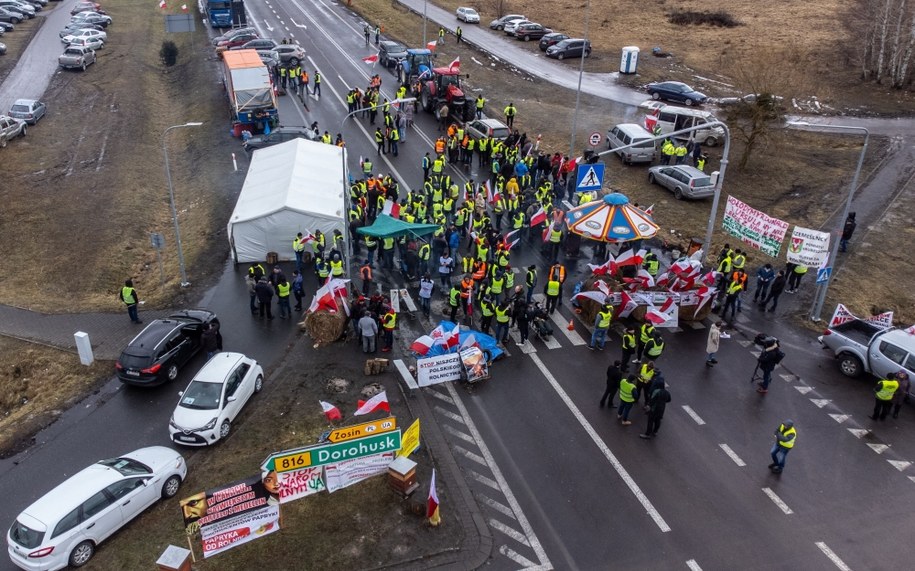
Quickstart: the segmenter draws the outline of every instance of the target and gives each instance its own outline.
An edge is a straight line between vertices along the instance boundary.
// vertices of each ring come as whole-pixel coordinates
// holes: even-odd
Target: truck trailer
[[[223,52],[224,82],[232,110],[233,128],[239,136],[242,130],[247,130],[253,133],[267,131],[276,126],[278,119],[276,96],[270,73],[256,51],[252,49],[232,50]]]

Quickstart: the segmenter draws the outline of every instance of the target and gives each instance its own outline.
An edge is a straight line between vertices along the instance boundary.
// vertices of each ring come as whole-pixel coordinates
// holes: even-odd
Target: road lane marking
[[[795,385],[795,389],[799,391],[802,395],[806,395],[814,389],[812,387],[801,385]]]
[[[459,423],[464,424],[464,419],[460,416],[437,405],[433,407],[433,410],[454,421]]]
[[[520,532],[506,525],[495,519],[490,518],[487,523],[494,529],[501,532],[514,540],[527,546],[531,546],[527,538]]]
[[[692,571],[702,571],[701,567],[698,564],[694,559],[691,559],[685,562],[688,568]]]
[[[849,419],[852,415],[842,414],[829,414],[830,417],[834,419],[837,423],[842,423]]]
[[[538,558],[543,569],[552,569],[552,565],[533,529],[523,512],[518,502],[480,433],[469,414],[452,383],[446,383],[446,387],[460,413],[466,420],[466,427],[471,433],[481,453],[486,460],[490,470],[499,486],[498,490],[504,495],[525,535],[529,540],[529,544]]]
[[[508,333],[512,339],[518,346],[523,354],[528,354],[537,352],[537,349],[531,344],[529,339],[522,344],[520,342],[520,332],[516,330],[512,330]]]
[[[483,494],[475,494],[479,501],[499,512],[506,516],[516,519],[514,514],[509,507]]]
[[[573,330],[568,330],[568,322],[565,321],[563,316],[557,312],[550,314],[550,318],[554,323],[558,329],[562,331],[574,346],[586,345],[586,341],[581,337],[577,331]]]
[[[460,439],[471,443],[475,443],[473,437],[452,427],[451,425],[447,424],[442,424],[445,431]]]
[[[889,445],[885,444],[878,444],[868,443],[867,445],[876,453],[879,455],[889,449]]]
[[[819,408],[822,408],[827,405],[832,401],[828,399],[808,399]]]
[[[790,515],[794,513],[780,497],[773,491],[769,488],[762,488],[762,491],[783,511],[786,515]]]
[[[816,542],[816,546],[830,559],[837,568],[843,571],[851,571],[851,568],[843,561],[823,542]]]
[[[500,554],[510,559],[522,567],[522,569],[528,569],[536,567],[536,563],[533,562],[524,557],[505,545],[500,545],[499,550]]]
[[[431,390],[426,393],[432,395],[432,396],[441,400],[453,406],[454,401],[447,395],[436,390]]]
[[[468,472],[473,479],[477,481],[498,491],[499,489],[499,485],[497,482],[490,478],[472,470],[468,470]]]
[[[722,443],[718,445],[739,467],[745,467],[746,465],[744,461],[725,443]]]
[[[662,532],[672,531],[670,527],[637,484],[632,477],[617,458],[603,441],[572,400],[540,359],[537,354],[531,354],[530,357],[576,419],[599,449],[630,490]]]
[[[900,471],[904,471],[907,467],[911,465],[912,463],[908,461],[886,460],[894,467]]]
[[[864,429],[848,428],[847,430],[852,433],[855,437],[859,439],[866,435],[871,431]]]
[[[795,376],[790,374],[780,374],[779,376],[786,382],[790,382],[794,380]]]
[[[463,456],[481,465],[486,466],[485,459],[481,456],[475,453],[453,444],[452,448],[457,452]]]
[[[700,426],[705,424],[705,422],[690,406],[686,405],[682,405],[682,409]]]

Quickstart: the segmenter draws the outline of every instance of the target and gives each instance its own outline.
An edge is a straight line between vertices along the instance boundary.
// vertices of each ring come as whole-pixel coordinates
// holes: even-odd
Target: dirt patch
[[[0,416],[0,458],[6,458],[31,442],[30,438],[40,429],[50,424],[68,408],[101,386],[111,376],[112,362],[98,360],[89,367],[82,366],[77,355],[52,348],[0,336]]]
[[[259,568],[268,560],[277,569],[341,569],[374,568],[459,548],[465,539],[459,525],[449,525],[447,517],[443,529],[430,529],[423,516],[432,464],[425,447],[410,457],[418,463],[418,481],[422,486],[410,500],[401,500],[388,486],[385,475],[375,477],[331,494],[323,492],[282,506],[282,530],[205,561],[198,560],[195,570],[247,570]],[[197,491],[258,473],[261,462],[273,452],[314,443],[322,432],[329,429],[317,400],[326,400],[338,406],[350,423],[358,399],[364,398],[362,390],[383,381],[397,422],[404,429],[413,421],[401,398],[393,375],[363,377],[355,345],[336,344],[314,351],[306,338],[295,345],[280,371],[268,375],[265,386],[234,424],[232,436],[212,450],[199,451],[189,461],[189,476],[178,496],[184,497]],[[98,569],[140,569],[155,561],[168,544],[186,545],[178,498],[157,505],[100,548],[94,563]],[[447,505],[450,489],[448,482],[439,476],[436,487],[442,504]]]

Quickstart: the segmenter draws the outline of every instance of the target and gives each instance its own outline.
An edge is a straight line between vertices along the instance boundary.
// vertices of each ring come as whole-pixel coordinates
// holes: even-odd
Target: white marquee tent
[[[344,148],[298,138],[284,143],[256,150],[253,155],[244,184],[227,227],[230,245],[235,263],[245,263],[265,260],[268,252],[277,252],[279,260],[293,260],[292,240],[298,232],[306,233],[321,230],[325,235],[329,245],[335,228],[346,233],[344,195],[345,167]]]

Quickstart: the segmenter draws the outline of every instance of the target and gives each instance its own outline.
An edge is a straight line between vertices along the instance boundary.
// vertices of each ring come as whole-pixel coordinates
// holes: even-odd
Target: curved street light
[[[171,176],[168,152],[166,143],[167,139],[167,134],[174,129],[188,127],[197,127],[202,125],[202,122],[188,122],[184,124],[174,125],[166,128],[163,134],[162,139],[163,152],[165,161],[165,168],[168,185],[169,196],[171,212],[175,230],[181,277],[181,287],[186,287],[190,285],[187,277],[179,226],[174,196],[172,177]]]

